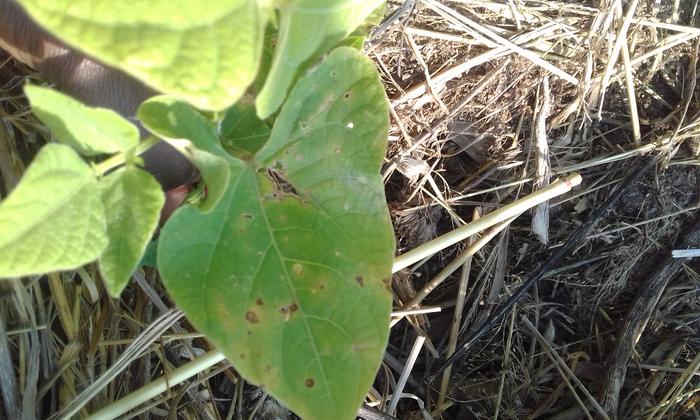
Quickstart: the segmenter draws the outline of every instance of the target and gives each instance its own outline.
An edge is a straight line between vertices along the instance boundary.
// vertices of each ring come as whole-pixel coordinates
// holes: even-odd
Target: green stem
[[[170,388],[185,381],[195,375],[224,360],[225,356],[219,350],[213,350],[200,357],[196,358],[182,366],[168,373],[164,376],[146,385],[124,397],[89,415],[86,419],[97,420],[110,420],[121,416],[130,410],[146,402],[164,392]]]
[[[126,152],[120,152],[93,166],[95,170],[98,174],[103,175],[113,169],[123,165],[128,161],[128,157],[132,154],[138,156],[159,142],[160,140],[154,137],[149,137],[136,145],[135,148]]]

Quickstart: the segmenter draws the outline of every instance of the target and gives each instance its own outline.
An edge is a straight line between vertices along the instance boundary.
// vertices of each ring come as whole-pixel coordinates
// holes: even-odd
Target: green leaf
[[[139,261],[139,266],[153,268],[157,268],[156,261],[157,257],[157,253],[158,239],[156,238],[149,242],[147,246],[143,256],[140,262]]]
[[[271,130],[267,124],[259,119],[256,114],[255,109],[252,105],[236,105],[228,109],[223,119],[219,125],[219,134],[223,145],[229,152],[242,159],[250,159],[265,143],[269,138]]]
[[[29,85],[25,85],[25,93],[31,104],[32,110],[42,122],[46,124],[54,134],[57,140],[72,147],[84,156],[93,156],[101,154],[123,152],[135,146],[139,140],[138,129],[132,124],[113,111],[108,109],[88,107],[66,95],[52,89]]]
[[[128,166],[118,170],[104,178],[101,182],[102,200],[106,214],[109,244],[100,257],[99,262],[101,272],[110,295],[118,297],[136,268],[158,224],[161,209],[164,203],[164,195],[159,184],[151,174],[133,166]]]
[[[197,328],[204,332],[226,355],[247,380],[260,385],[305,419],[353,419],[374,378],[386,345],[392,298],[388,289],[395,241],[379,173],[385,150],[388,126],[388,104],[373,64],[354,49],[340,48],[298,83],[279,115],[268,142],[245,167],[232,158],[231,182],[224,196],[207,215],[188,205],[178,210],[164,227],[159,240],[158,266],[169,293]]]
[[[107,245],[104,210],[100,198],[98,183],[90,166],[82,160],[78,154],[68,146],[57,144],[48,144],[41,149],[17,186],[0,205],[0,277],[14,277],[76,268],[97,258]]]
[[[177,96],[200,108],[215,110],[224,109],[241,97],[248,85],[254,80],[259,61],[265,17],[256,0],[161,0],[139,1],[85,0],[19,0],[31,16],[51,32],[68,43],[106,63],[133,75],[157,90]]]
[[[255,93],[259,92],[263,87],[269,73],[271,67],[278,36],[278,33],[276,23],[276,14],[274,19],[269,18],[266,26],[263,40],[263,44],[259,69],[255,80],[251,86],[251,91]]]
[[[375,10],[383,4],[385,0],[277,0],[280,16],[279,39],[268,78],[256,100],[257,114],[262,119],[267,118],[279,109],[295,79],[306,64],[321,56],[339,43],[359,26]]]
[[[199,169],[207,186],[207,197],[201,208],[206,211],[212,208],[222,197],[229,183],[229,168],[228,155],[222,147],[217,137],[213,124],[185,103],[166,96],[157,96],[146,101],[138,108],[138,116],[146,128],[169,143],[178,150]]]

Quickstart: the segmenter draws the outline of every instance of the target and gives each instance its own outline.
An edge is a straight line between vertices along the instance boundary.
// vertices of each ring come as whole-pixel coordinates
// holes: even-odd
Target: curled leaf
[[[202,210],[209,210],[221,199],[228,185],[230,168],[229,161],[229,156],[222,147],[218,139],[213,125],[204,117],[185,103],[173,98],[165,96],[157,96],[146,101],[139,107],[138,116],[146,128],[172,145],[198,168],[207,186],[207,197],[202,206]]]

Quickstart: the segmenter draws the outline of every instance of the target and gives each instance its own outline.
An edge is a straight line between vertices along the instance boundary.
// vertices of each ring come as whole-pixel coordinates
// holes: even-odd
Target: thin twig
[[[460,227],[448,233],[399,256],[395,259],[392,272],[396,272],[463,240],[476,233],[516,216],[538,204],[568,192],[575,186],[580,184],[582,180],[581,175],[575,174],[565,178],[557,180],[548,187],[505,206],[500,209],[486,215],[478,220]]]
[[[467,289],[469,282],[469,278],[471,269],[472,257],[466,258],[462,266],[462,270],[461,275],[453,318],[450,328],[450,332],[446,354],[447,357],[453,354],[456,348],[458,337],[462,322],[462,316],[466,299]],[[444,403],[450,381],[451,369],[448,368],[443,375],[437,407],[440,407]],[[477,207],[473,214],[473,220],[477,220],[480,216],[480,211]],[[467,246],[471,247],[477,239],[473,237],[468,240]]]

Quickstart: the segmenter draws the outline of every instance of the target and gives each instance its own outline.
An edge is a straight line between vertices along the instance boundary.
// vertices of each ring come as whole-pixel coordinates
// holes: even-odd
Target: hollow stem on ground
[[[568,192],[575,186],[580,184],[582,180],[581,176],[576,173],[553,183],[548,187],[505,206],[498,210],[492,212],[473,222],[469,223],[424,244],[395,258],[392,272],[396,272],[461,241],[477,233],[518,215],[544,202]]]

